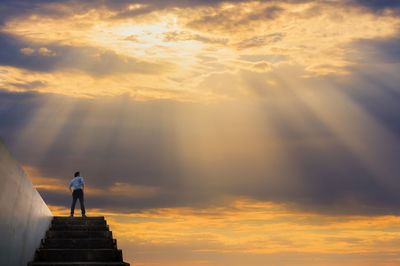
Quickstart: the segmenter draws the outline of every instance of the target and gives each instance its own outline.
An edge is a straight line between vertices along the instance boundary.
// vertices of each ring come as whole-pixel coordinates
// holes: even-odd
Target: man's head
[[[74,177],[76,177],[80,175],[80,174],[79,170],[78,172],[75,172]]]

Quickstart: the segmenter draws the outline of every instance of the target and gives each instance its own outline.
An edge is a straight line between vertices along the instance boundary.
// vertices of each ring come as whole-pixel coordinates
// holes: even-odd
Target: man
[[[83,190],[84,188],[84,181],[82,177],[80,177],[80,172],[75,172],[74,177],[72,180],[69,185],[69,189],[72,193],[73,201],[72,200],[71,211],[71,215],[69,216],[73,217],[74,213],[75,206],[77,199],[79,199],[82,215],[82,217],[86,217],[85,213],[84,200]],[[73,193],[71,188],[71,187],[73,187]]]

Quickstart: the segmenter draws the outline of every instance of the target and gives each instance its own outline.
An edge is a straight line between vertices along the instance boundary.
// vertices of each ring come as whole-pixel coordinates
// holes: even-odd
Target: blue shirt
[[[69,188],[73,187],[75,191],[77,189],[82,189],[82,184],[84,184],[84,181],[82,177],[76,176],[78,177],[76,177],[70,182],[69,187]]]

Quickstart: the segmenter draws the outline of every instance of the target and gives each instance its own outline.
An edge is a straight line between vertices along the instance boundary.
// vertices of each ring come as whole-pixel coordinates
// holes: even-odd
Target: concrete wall
[[[35,251],[40,245],[40,240],[44,237],[45,233],[48,228],[52,218],[52,214],[35,188],[18,163],[9,152],[2,139],[0,137],[0,265],[9,266],[20,265],[26,266],[27,262],[33,260]]]

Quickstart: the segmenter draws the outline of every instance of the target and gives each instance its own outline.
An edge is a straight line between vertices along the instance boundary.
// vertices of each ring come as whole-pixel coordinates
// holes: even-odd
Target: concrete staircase
[[[116,240],[112,238],[112,233],[105,221],[104,217],[54,217],[52,221],[50,229],[46,233],[46,237],[42,239],[40,248],[36,252],[34,261],[29,263],[28,266],[93,266],[97,265],[120,266],[129,266],[128,263],[123,262],[122,255],[122,251],[117,249]]]

